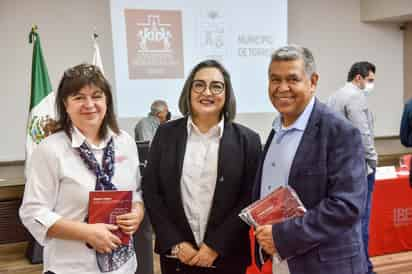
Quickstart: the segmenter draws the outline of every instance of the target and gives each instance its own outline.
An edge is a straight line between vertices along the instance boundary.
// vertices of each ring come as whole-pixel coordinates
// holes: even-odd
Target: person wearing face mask
[[[367,96],[372,92],[374,88],[376,68],[374,64],[364,61],[353,64],[348,74],[347,83],[340,89],[330,96],[327,102],[328,106],[340,113],[356,127],[360,130],[362,137],[362,141],[365,152],[365,158],[368,170],[368,189],[366,205],[362,219],[362,233],[365,251],[367,259],[368,269],[367,273],[373,273],[373,266],[369,258],[368,252],[369,224],[372,194],[375,178],[375,171],[378,158],[374,143],[374,125],[373,116],[367,105]]]

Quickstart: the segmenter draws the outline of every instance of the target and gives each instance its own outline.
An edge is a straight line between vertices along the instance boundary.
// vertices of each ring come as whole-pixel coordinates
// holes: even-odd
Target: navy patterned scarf
[[[95,191],[113,190],[117,189],[111,181],[114,174],[115,155],[113,138],[111,138],[104,150],[103,155],[102,166],[100,166],[91,150],[85,141],[78,149],[81,158],[91,172],[93,172],[96,176]],[[101,272],[110,272],[118,269],[132,257],[135,252],[132,237],[128,245],[122,245],[110,253],[102,253],[96,252],[98,266]]]
[[[86,142],[85,142],[78,148],[80,156],[90,171],[96,175],[96,181],[95,190],[116,190],[116,188],[111,181],[114,174],[114,143],[112,137],[104,149],[103,156],[102,166],[101,168],[93,153],[90,149]]]

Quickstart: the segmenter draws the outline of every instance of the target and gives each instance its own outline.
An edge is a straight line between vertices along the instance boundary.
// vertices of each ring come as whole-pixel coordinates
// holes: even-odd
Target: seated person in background
[[[151,105],[150,112],[147,117],[143,118],[136,124],[135,131],[135,141],[138,142],[147,141],[151,142],[159,125],[169,120],[171,115],[166,102],[162,100],[155,100]],[[135,248],[141,250],[137,255],[139,262],[139,267],[136,274],[153,274],[153,256],[152,252],[153,248],[153,233],[150,222],[147,215],[146,215],[143,220],[139,230],[134,237]],[[144,151],[141,146],[138,153],[142,153]],[[145,162],[147,159],[139,159]],[[147,164],[143,164],[144,167]]]
[[[121,240],[112,232],[119,229],[131,236],[138,228],[144,213],[140,187],[140,174],[138,166],[138,157],[134,141],[128,134],[118,128],[110,85],[96,66],[85,64],[81,64],[67,70],[62,77],[57,92],[56,100],[59,128],[57,132],[45,138],[33,153],[27,172],[27,178],[23,200],[19,213],[22,221],[25,226],[39,243],[44,246],[43,263],[43,273],[55,273],[76,274],[80,273],[95,274],[105,273],[126,274],[134,273],[137,266],[135,251],[131,239],[128,245],[120,245]],[[88,212],[89,192],[96,190],[117,190],[133,190],[133,205],[130,213],[117,216],[116,225],[104,224],[88,224],[86,220]]]
[[[160,126],[151,144],[149,160],[142,182],[147,212],[152,222],[156,237],[155,251],[160,255],[161,270],[163,274],[183,273],[188,274],[243,274],[249,262],[250,252],[248,237],[248,228],[238,217],[239,211],[251,202],[251,193],[261,148],[260,138],[255,132],[234,122],[235,112],[235,99],[229,74],[220,63],[213,60],[207,60],[196,65],[185,82],[179,101],[179,108],[184,117]]]
[[[168,111],[168,107],[166,102],[162,100],[157,100],[152,103],[150,112],[147,117],[143,118],[136,124],[135,129],[135,141],[150,141],[152,140],[159,125],[165,122],[170,119],[170,112]]]

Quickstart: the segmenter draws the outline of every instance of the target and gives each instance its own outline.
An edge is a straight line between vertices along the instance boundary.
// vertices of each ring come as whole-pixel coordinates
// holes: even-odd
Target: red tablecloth
[[[408,176],[402,176],[395,179],[376,180],[373,195],[370,225],[370,231],[369,250],[370,256],[373,256],[412,250],[412,189],[409,184]]]

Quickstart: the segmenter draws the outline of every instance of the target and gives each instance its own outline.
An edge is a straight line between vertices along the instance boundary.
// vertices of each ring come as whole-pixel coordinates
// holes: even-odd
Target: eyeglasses
[[[81,64],[74,67],[68,69],[64,72],[64,76],[69,78],[82,77],[90,78],[93,77],[103,77],[103,76],[99,68],[96,66],[88,64]]]
[[[192,83],[192,87],[193,91],[199,94],[203,93],[206,90],[207,86],[213,95],[218,95],[222,93],[225,89],[225,85],[223,82],[217,81],[211,81],[208,86],[207,83],[203,80],[193,80]]]

